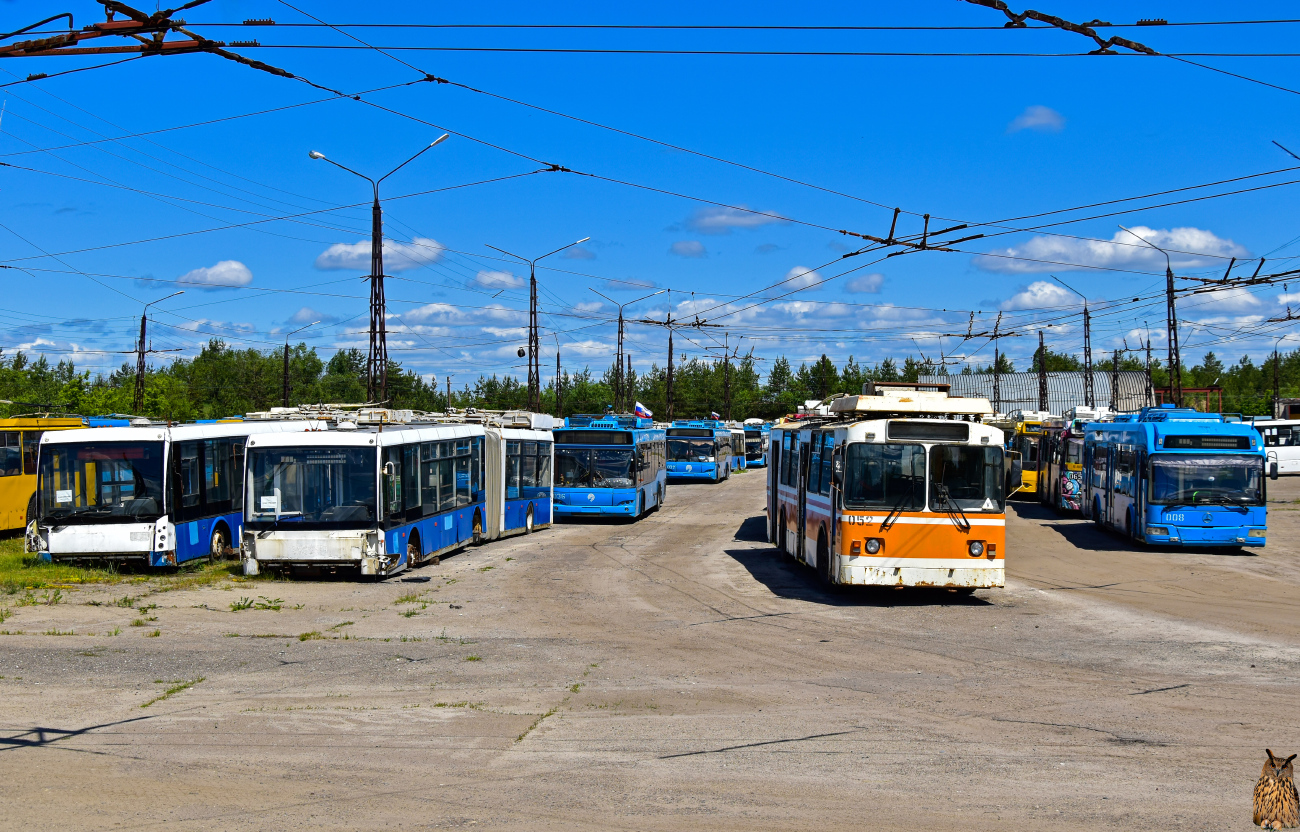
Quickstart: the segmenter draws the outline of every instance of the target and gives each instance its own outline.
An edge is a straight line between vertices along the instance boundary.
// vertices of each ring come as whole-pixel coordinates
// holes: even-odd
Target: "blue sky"
[[[702,356],[724,333],[762,358],[865,360],[919,353],[988,362],[989,339],[942,338],[938,334],[988,330],[1002,310],[1005,350],[1024,366],[1042,325],[1054,350],[1080,350],[1079,299],[1047,276],[1054,273],[1094,302],[1094,350],[1136,345],[1149,323],[1156,352],[1163,353],[1163,256],[1133,240],[1118,223],[1172,250],[1178,275],[1221,275],[1230,258],[1270,258],[1266,271],[1292,267],[1296,184],[1158,208],[1155,203],[1300,179],[1300,171],[1039,220],[1073,220],[1120,209],[1144,209],[1049,228],[1007,233],[1036,221],[1005,222],[951,252],[841,257],[861,244],[835,229],[884,235],[897,205],[901,232],[920,233],[922,213],[933,214],[931,228],[988,222],[1300,166],[1270,142],[1300,150],[1299,96],[1160,57],[941,57],[637,55],[406,51],[391,54],[441,78],[841,192],[835,195],[444,84],[418,83],[366,97],[406,117],[347,99],[318,102],[330,94],[206,54],[160,57],[3,88],[0,161],[33,169],[0,168],[0,262],[5,286],[0,343],[103,369],[129,358],[142,304],[184,288],[185,294],[152,307],[153,347],[191,355],[210,337],[269,350],[300,324],[324,321],[298,336],[323,353],[366,343],[369,185],[307,154],[312,149],[366,173],[384,173],[446,130],[454,135],[385,182],[390,351],[403,365],[463,384],[482,374],[522,374],[527,272],[485,246],[536,256],[586,236],[591,242],[541,264],[543,369],[553,367],[557,342],[567,366],[604,367],[613,351],[615,307],[592,288],[623,304],[660,289],[671,290],[628,308],[629,317],[700,316],[724,327],[677,338],[677,351]],[[1057,31],[619,31],[349,29],[377,46],[912,52],[1085,52],[1088,40]],[[734,4],[709,7],[669,2],[644,11],[577,2],[547,9],[517,2],[453,9],[393,2],[358,13],[355,4],[324,2],[299,7],[333,23],[392,23],[1001,26],[999,13],[967,4],[935,1],[909,4]],[[1184,361],[1265,353],[1292,328],[1263,321],[1286,312],[1290,285],[1196,296],[1182,302]],[[370,49],[236,49],[332,89],[354,92],[417,80],[420,73]],[[282,25],[310,19],[271,0],[219,0],[182,14],[190,25],[273,17],[277,27],[201,27],[206,37],[284,45],[358,45],[339,32]],[[1167,52],[1288,52],[1300,24],[1109,29]],[[1076,21],[1269,19],[1289,17],[1288,4],[1108,3],[1061,2],[1033,7]],[[1193,60],[1296,89],[1295,58],[1197,57]],[[105,62],[99,58],[15,58],[0,64],[0,83]],[[632,325],[627,348],[641,369],[666,358],[663,329]],[[48,3],[4,2],[5,25],[12,30],[52,13]],[[408,197],[539,169],[524,156],[599,176],[552,172]],[[69,0],[78,27],[103,19],[98,4]],[[112,142],[83,142],[218,119],[216,123]],[[309,211],[308,216],[209,231]]]

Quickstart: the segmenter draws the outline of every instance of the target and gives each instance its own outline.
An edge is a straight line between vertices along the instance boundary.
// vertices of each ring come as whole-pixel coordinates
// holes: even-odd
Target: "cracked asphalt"
[[[57,605],[12,607],[0,643],[0,829],[287,829],[467,828],[525,830],[982,829],[1250,829],[1251,792],[1265,746],[1287,755],[1298,750],[1300,480],[1270,483],[1270,544],[1258,553],[1140,550],[1085,523],[1019,503],[1009,521],[1008,588],[961,597],[941,592],[822,590],[813,572],[784,559],[763,541],[763,476],[752,471],[719,486],[671,485],[666,508],[636,524],[574,523],[475,549],[414,572],[423,582],[255,581],[155,593],[121,608],[113,603],[134,588],[82,586]]]

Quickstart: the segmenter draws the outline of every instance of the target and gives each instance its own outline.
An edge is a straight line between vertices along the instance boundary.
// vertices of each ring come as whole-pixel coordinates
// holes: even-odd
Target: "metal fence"
[[[1037,372],[1005,373],[997,376],[998,395],[995,395],[994,374],[924,375],[918,379],[922,382],[951,384],[950,395],[988,398],[998,412],[1006,413],[1016,410],[1039,410],[1039,376]],[[1094,406],[1109,407],[1118,412],[1133,412],[1156,402],[1147,400],[1147,383],[1145,373],[1138,371],[1119,371],[1116,391],[1112,391],[1112,374],[1108,372],[1093,372]],[[1072,408],[1085,406],[1085,374],[1080,371],[1047,373],[1048,411],[1059,415]]]

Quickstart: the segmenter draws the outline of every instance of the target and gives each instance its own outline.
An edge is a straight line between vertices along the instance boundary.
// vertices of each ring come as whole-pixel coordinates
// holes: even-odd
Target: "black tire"
[[[820,580],[823,586],[829,587],[834,585],[833,576],[833,571],[831,567],[831,558],[825,530],[823,529],[819,532],[817,547],[817,569]]]
[[[214,526],[209,549],[208,559],[210,564],[214,564],[226,557],[226,551],[229,546],[228,532],[223,524],[219,523]]]
[[[525,527],[525,534],[531,534],[534,529],[534,510],[532,505],[530,504],[526,512]]]
[[[37,508],[36,495],[34,492],[28,502],[26,514],[26,519],[25,526],[30,525],[37,517]]]
[[[658,512],[663,504],[665,496],[665,489],[661,483],[657,488],[656,501],[654,511]]]
[[[1092,519],[1095,525],[1099,527],[1103,526],[1100,504],[1098,500],[1094,500],[1093,505],[1093,514]]]
[[[422,553],[418,534],[413,532],[408,539],[407,552],[407,568],[413,568],[419,565],[422,558]]]
[[[639,491],[637,501],[637,510],[633,519],[636,520],[641,518],[645,514],[644,493]]]

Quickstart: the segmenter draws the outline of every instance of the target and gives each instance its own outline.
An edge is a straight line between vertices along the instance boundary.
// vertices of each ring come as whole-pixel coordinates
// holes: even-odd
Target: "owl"
[[[1300,798],[1293,780],[1293,761],[1297,755],[1292,755],[1284,759],[1275,756],[1266,748],[1267,760],[1254,790],[1254,823],[1265,829],[1295,828],[1300,824]]]

